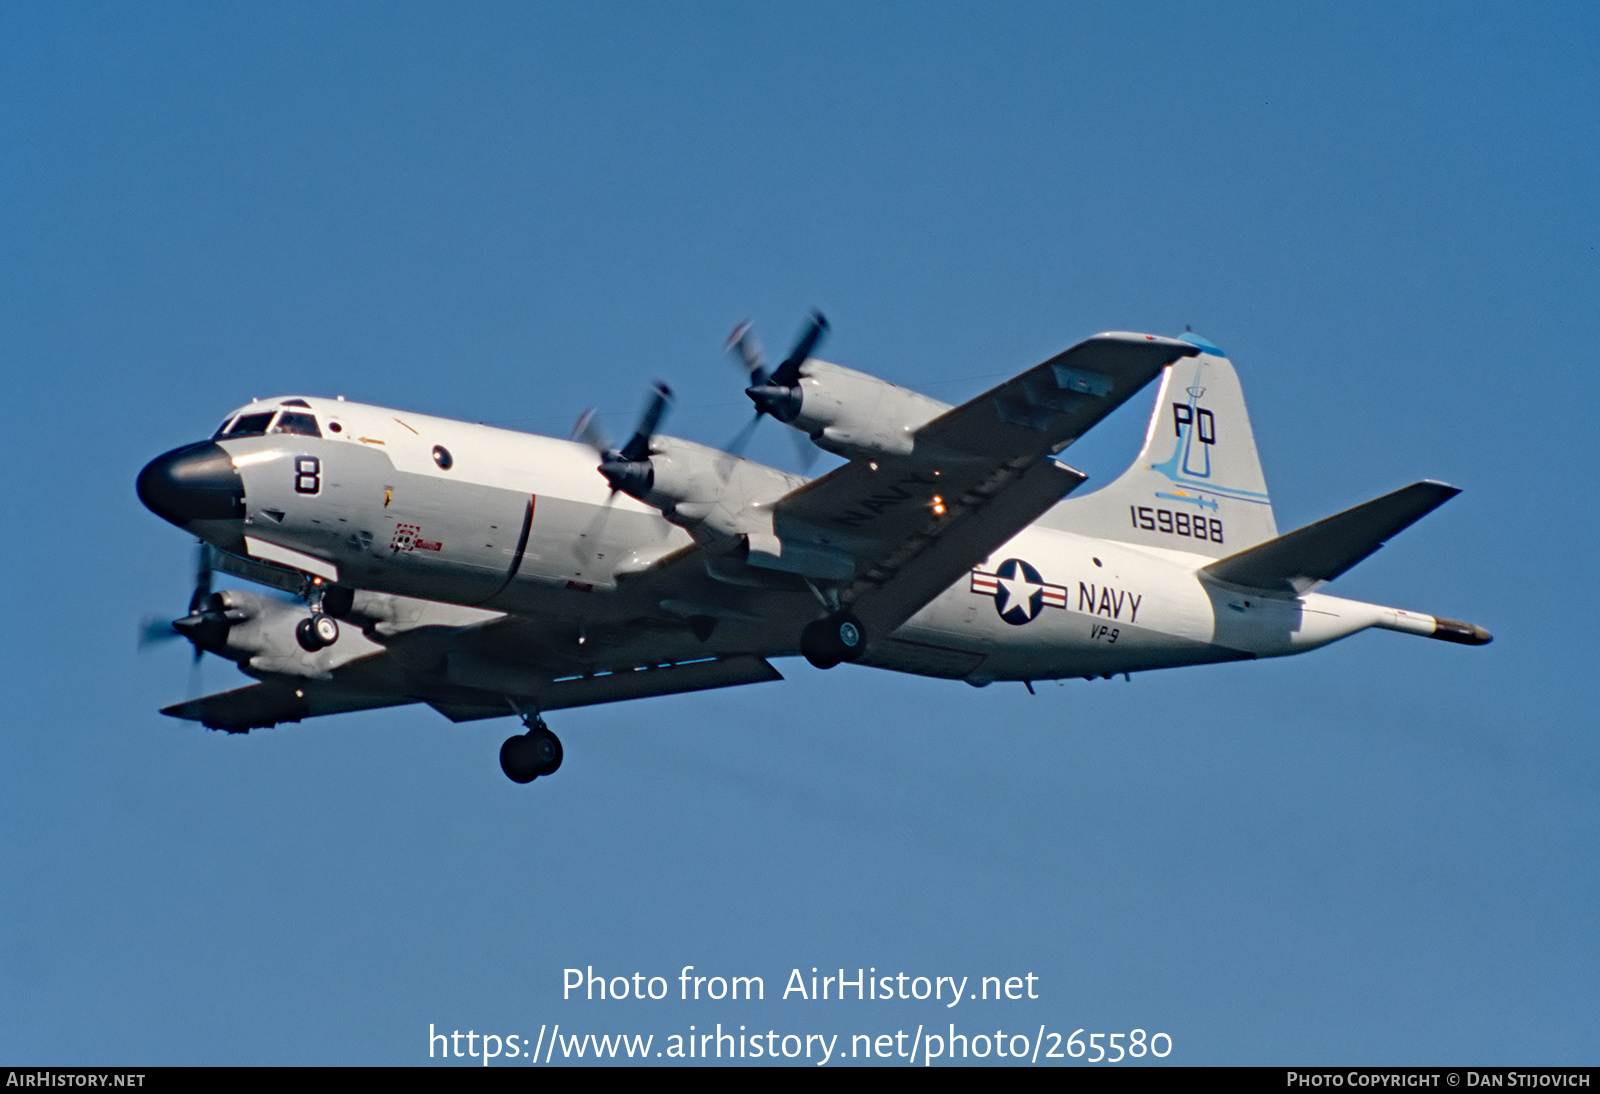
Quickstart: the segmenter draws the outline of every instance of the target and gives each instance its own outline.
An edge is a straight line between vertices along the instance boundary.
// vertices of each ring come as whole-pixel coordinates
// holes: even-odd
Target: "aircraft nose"
[[[143,504],[154,513],[181,527],[193,521],[242,519],[245,513],[242,481],[227,452],[214,442],[206,441],[179,448],[159,456],[144,467],[136,481],[137,493]]]

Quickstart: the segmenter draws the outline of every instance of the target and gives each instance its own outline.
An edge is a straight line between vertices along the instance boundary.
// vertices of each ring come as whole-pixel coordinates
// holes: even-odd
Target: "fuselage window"
[[[322,437],[314,416],[285,410],[280,415],[270,432],[320,437]]]
[[[239,415],[225,435],[229,437],[260,436],[264,434],[272,417],[272,412]]]

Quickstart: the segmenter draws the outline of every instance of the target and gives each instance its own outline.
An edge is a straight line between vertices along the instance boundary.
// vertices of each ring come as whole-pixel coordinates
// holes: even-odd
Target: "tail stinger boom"
[[[1398,609],[1384,609],[1384,616],[1372,625],[1378,628],[1422,636],[1465,645],[1485,645],[1493,640],[1492,634],[1485,628],[1469,623]]]

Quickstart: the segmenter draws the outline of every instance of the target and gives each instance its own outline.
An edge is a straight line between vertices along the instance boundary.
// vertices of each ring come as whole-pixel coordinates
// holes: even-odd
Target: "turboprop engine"
[[[614,491],[624,493],[660,510],[669,519],[703,541],[731,543],[747,535],[771,532],[771,518],[761,504],[775,500],[804,483],[804,479],[695,442],[654,434],[671,400],[671,391],[663,384],[656,385],[633,436],[620,449],[610,446],[586,411],[575,431],[600,452],[599,471]]]
[[[666,436],[652,438],[647,460],[651,468],[650,486],[642,492],[624,491],[661,510],[667,518],[702,539],[728,541],[755,531],[770,530],[771,518],[759,512],[763,503],[774,501],[802,484],[806,480],[693,442]]]
[[[781,400],[790,416],[779,418],[810,436],[819,447],[847,458],[911,457],[915,430],[950,409],[949,405],[869,375],[820,360],[810,360],[803,367],[798,381]]]
[[[818,447],[848,458],[903,457],[912,455],[915,430],[951,408],[946,404],[867,374],[810,357],[829,326],[821,313],[815,313],[788,357],[769,374],[749,324],[741,324],[729,339],[729,348],[749,372],[750,384],[745,391],[756,407],[757,419],[766,414],[807,434]]]
[[[204,643],[186,627],[187,620],[174,621],[174,628],[195,640],[198,647],[234,662],[252,675],[273,674],[312,678],[323,676],[333,667],[377,649],[353,628],[346,628],[338,645],[315,653],[306,651],[297,639],[295,630],[307,616],[305,604],[230,588],[211,595],[228,622],[225,632],[205,635]]]
[[[181,637],[189,641],[198,655],[207,652],[238,664],[246,673],[259,677],[271,675],[307,678],[324,678],[332,669],[382,649],[355,627],[341,629],[335,642],[317,651],[307,651],[297,637],[297,630],[309,615],[305,604],[279,597],[235,589],[209,591],[209,574],[206,587],[197,592],[188,615],[168,623],[146,620],[140,645]],[[365,623],[382,615],[372,607],[383,608],[382,602],[403,599],[359,592],[354,597],[356,612]]]

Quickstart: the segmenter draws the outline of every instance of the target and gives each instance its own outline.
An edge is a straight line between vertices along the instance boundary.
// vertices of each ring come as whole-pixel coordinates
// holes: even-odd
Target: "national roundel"
[[[1007,624],[1022,625],[1031,621],[1039,615],[1044,605],[1044,584],[1040,572],[1027,562],[1017,559],[1007,559],[997,569],[998,587],[995,597],[996,611]]]

